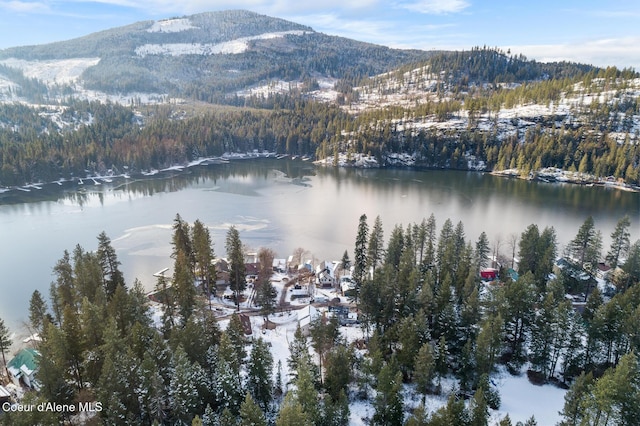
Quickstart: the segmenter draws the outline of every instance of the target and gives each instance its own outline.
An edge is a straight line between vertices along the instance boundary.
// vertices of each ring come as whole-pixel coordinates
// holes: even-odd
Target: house
[[[285,259],[273,259],[273,264],[272,262],[273,270],[274,272],[283,273],[285,273],[287,269],[287,260]]]
[[[352,297],[355,295],[356,287],[356,283],[352,280],[350,276],[344,276],[340,278],[340,285],[343,296],[348,297]]]
[[[249,263],[245,263],[245,278],[248,283],[251,283],[257,280],[259,274],[260,268],[260,263],[256,262],[253,262]]]
[[[16,354],[14,358],[7,363],[7,370],[8,370],[12,380],[16,386],[21,386],[21,383],[31,388],[36,388],[35,377],[39,366],[38,362],[39,352],[34,349],[23,349]]]
[[[316,286],[323,288],[333,288],[336,283],[335,275],[334,277],[335,264],[324,261],[320,263],[316,269]]]
[[[480,275],[483,280],[488,281],[492,281],[498,278],[498,270],[494,268],[485,268],[480,271]]]
[[[597,278],[605,279],[611,269],[611,267],[602,262],[599,262],[597,266],[596,273]]]
[[[219,291],[223,291],[229,285],[230,281],[229,270],[229,266],[227,261],[223,259],[216,259],[214,262],[216,273],[216,286]]]
[[[512,268],[508,268],[507,273],[507,274],[511,279],[511,280],[515,282],[516,281],[519,279],[519,275],[517,271],[516,271]]]
[[[309,333],[310,324],[317,319],[320,318],[320,312],[316,308],[311,305],[308,305],[303,308],[297,311],[298,317],[298,324],[301,330],[305,335]]]
[[[311,287],[307,285],[296,284],[294,287],[289,290],[291,294],[290,295],[290,299],[293,300],[299,298],[303,298],[310,297],[314,294],[312,294],[313,287]]]

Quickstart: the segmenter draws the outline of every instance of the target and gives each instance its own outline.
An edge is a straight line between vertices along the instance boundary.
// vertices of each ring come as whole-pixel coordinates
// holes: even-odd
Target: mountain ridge
[[[400,50],[316,32],[311,27],[242,10],[211,12],[156,21],[143,21],[91,34],[75,39],[43,45],[10,48],[0,51],[0,63],[6,66],[14,59],[31,62],[91,58],[101,58],[98,63],[87,66],[74,81],[85,89],[114,94],[119,93],[148,92],[207,101],[223,98],[234,91],[274,79],[297,80],[312,77],[342,78],[352,74],[364,76],[380,73],[409,62],[426,59],[431,53],[417,50]],[[67,94],[77,91],[73,86],[63,89]],[[28,70],[26,65],[21,68],[26,75]]]

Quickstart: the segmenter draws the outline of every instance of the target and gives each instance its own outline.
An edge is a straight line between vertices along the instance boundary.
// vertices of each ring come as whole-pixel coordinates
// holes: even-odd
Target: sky
[[[320,32],[398,48],[413,48],[425,50],[468,50],[476,46],[496,47],[543,62],[565,60],[601,66],[633,67],[640,72],[640,3],[636,0],[554,0],[521,1],[503,0],[324,0],[320,1],[282,0],[269,1],[259,0],[113,0],[83,1],[33,0],[0,0],[0,48],[38,44],[75,38],[95,32],[144,20],[157,20],[209,11],[243,9],[304,24]]]

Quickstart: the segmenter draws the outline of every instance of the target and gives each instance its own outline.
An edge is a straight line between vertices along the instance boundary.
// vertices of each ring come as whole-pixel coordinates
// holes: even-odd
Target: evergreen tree
[[[435,352],[430,342],[425,342],[417,353],[415,361],[414,381],[416,382],[417,389],[423,396],[423,405],[426,398],[426,394],[433,388],[433,380],[435,377]]]
[[[587,263],[592,263],[597,262],[599,256],[597,244],[598,244],[598,237],[593,218],[590,215],[580,227],[574,239],[569,244],[568,249],[570,254],[576,261],[581,266]]]
[[[8,371],[6,368],[6,359],[5,354],[9,349],[12,343],[9,330],[6,326],[3,319],[0,317],[0,352],[2,356],[3,365],[8,379],[9,375]]]
[[[622,268],[625,273],[626,277],[623,282],[625,283],[619,287],[624,290],[631,287],[635,283],[640,282],[640,240],[636,240],[630,247],[628,257]]]
[[[254,342],[247,366],[247,380],[246,387],[253,400],[261,408],[263,412],[267,411],[272,400],[273,382],[272,378],[273,362],[273,357],[266,342],[260,338]]]
[[[84,387],[83,376],[84,369],[83,364],[84,359],[83,355],[84,349],[82,345],[83,341],[81,327],[77,312],[68,305],[64,307],[63,316],[63,320],[61,328],[63,340],[61,349],[64,350],[64,355],[65,363],[70,371],[72,372],[72,376],[79,390]]]
[[[356,286],[354,299],[357,304],[360,289],[367,275],[367,242],[369,230],[367,222],[367,218],[366,214],[362,214],[359,219],[358,227],[354,251],[354,266],[353,277]]]
[[[257,291],[256,298],[256,302],[260,307],[260,311],[264,318],[265,322],[268,322],[269,318],[269,315],[273,314],[276,310],[277,298],[278,294],[271,281],[267,280],[267,281],[260,283]]]
[[[340,266],[343,272],[344,271],[349,271],[349,270],[351,266],[351,262],[347,250],[345,250],[341,259]]]
[[[310,328],[311,342],[312,346],[318,355],[319,360],[320,376],[322,383],[323,371],[323,366],[327,352],[336,344],[339,338],[340,334],[336,317],[332,317],[329,321],[325,321],[321,318],[317,319],[311,323]]]
[[[238,311],[240,310],[240,298],[243,292],[246,288],[246,273],[242,243],[240,239],[239,233],[235,227],[231,226],[228,231],[226,237],[226,243],[225,247],[229,261],[230,271],[229,275],[230,287],[234,294]]]
[[[630,235],[629,228],[631,224],[629,216],[625,216],[619,220],[611,236],[611,245],[605,259],[608,264],[614,269],[617,267],[621,256],[623,257],[628,254],[630,246]]]
[[[384,365],[378,376],[378,381],[376,399],[374,404],[375,412],[371,421],[371,425],[382,426],[399,426],[403,424],[404,414],[403,412],[404,408],[403,399],[401,394],[402,380],[402,374],[394,363],[391,362]]]
[[[209,309],[211,309],[211,295],[216,292],[214,288],[216,280],[216,270],[213,261],[215,257],[212,240],[208,229],[200,220],[196,220],[193,225],[192,230],[192,239],[194,255],[196,267],[196,273],[202,286],[206,293],[209,303]]]
[[[247,393],[245,399],[241,405],[239,414],[240,418],[239,426],[267,426],[267,422],[263,411],[259,405],[252,398],[250,393]]]
[[[336,402],[339,401],[341,395],[346,394],[348,385],[351,381],[353,376],[353,360],[354,354],[347,346],[339,344],[332,348],[326,355],[324,386],[332,401]]]
[[[226,333],[222,333],[220,344],[217,352],[215,369],[213,373],[212,383],[217,400],[221,409],[228,409],[232,414],[237,415],[245,393],[242,386],[240,372],[240,362],[238,355]]]
[[[195,303],[196,293],[193,271],[193,265],[190,260],[191,254],[178,248],[174,248],[175,256],[172,290],[173,289],[180,314],[182,318],[182,324],[185,324],[193,312]],[[181,228],[178,228],[177,233],[182,233]],[[180,238],[174,235],[175,240]]]
[[[593,375],[590,373],[585,374],[584,371],[575,381],[567,392],[564,397],[564,405],[563,410],[559,413],[564,419],[558,424],[561,426],[580,426],[584,417],[583,409],[582,405],[587,396],[590,392],[594,382]]]
[[[287,396],[291,395],[294,399],[296,403],[300,405],[302,410],[305,414],[307,419],[313,424],[318,424],[321,418],[321,411],[318,402],[318,393],[315,387],[314,382],[311,365],[303,362],[298,364],[297,377],[294,382],[295,386],[295,390],[289,393]],[[287,400],[285,397],[285,404]]]
[[[119,269],[120,263],[117,258],[115,250],[111,245],[111,241],[104,231],[98,235],[98,244],[97,257],[102,269],[103,281],[105,292],[108,298],[112,297],[117,287],[125,285],[124,276]]]
[[[477,270],[487,267],[489,263],[489,256],[490,250],[489,241],[485,232],[482,232],[476,244],[475,249],[475,255]]]
[[[239,365],[243,364],[245,359],[247,355],[245,347],[247,343],[244,336],[244,330],[238,314],[234,313],[231,317],[228,325],[225,332],[228,337],[236,356]]]
[[[294,334],[293,339],[289,344],[289,353],[290,355],[287,361],[290,376],[295,378],[297,374],[298,366],[303,363],[310,366],[312,365],[311,356],[308,349],[308,343],[307,338],[300,327],[298,326]]]
[[[502,329],[503,323],[500,313],[490,315],[481,325],[481,328],[476,341],[476,349],[475,356],[477,365],[477,369],[476,373],[479,375],[492,373],[501,349],[501,343],[503,339]]]
[[[536,299],[536,289],[533,274],[529,272],[519,277],[519,279],[506,285],[504,288],[501,316],[505,322],[505,327],[510,343],[510,352],[514,362],[518,365],[525,360],[525,344],[535,312],[534,307]]]
[[[375,273],[375,270],[382,261],[384,255],[383,251],[384,245],[384,241],[382,224],[380,216],[376,216],[373,227],[369,237],[367,253],[367,268],[371,268],[372,272]]]
[[[487,404],[482,389],[480,389],[475,392],[469,408],[470,414],[470,419],[469,426],[488,426],[488,418],[489,412]]]
[[[29,310],[29,319],[34,332],[38,333],[42,333],[42,329],[47,315],[47,308],[46,303],[43,298],[40,292],[36,289],[32,294],[30,299]]]
[[[302,405],[295,399],[294,393],[290,392],[285,398],[277,417],[276,422],[276,426],[313,426],[314,424],[307,413],[303,409]]]

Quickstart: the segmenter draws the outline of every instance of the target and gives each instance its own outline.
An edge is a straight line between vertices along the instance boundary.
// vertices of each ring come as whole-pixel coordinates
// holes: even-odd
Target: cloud
[[[2,1],[0,4],[0,9],[6,10],[11,12],[26,13],[46,13],[50,11],[49,7],[46,3],[38,2],[11,1]]]
[[[522,53],[530,59],[535,59],[541,62],[570,61],[589,64],[601,67],[614,66],[619,68],[632,67],[640,71],[640,37],[624,37],[622,38],[612,38],[587,40],[577,43],[557,44],[504,46],[503,49],[511,49],[511,53]]]
[[[421,0],[413,2],[401,3],[397,6],[401,8],[420,13],[425,14],[437,15],[453,13],[458,13],[469,7],[470,3],[464,0]]]

